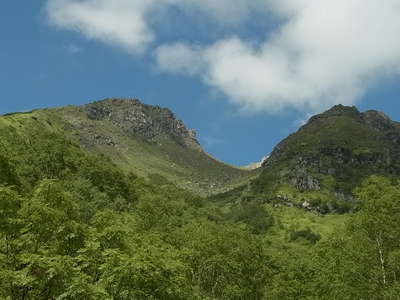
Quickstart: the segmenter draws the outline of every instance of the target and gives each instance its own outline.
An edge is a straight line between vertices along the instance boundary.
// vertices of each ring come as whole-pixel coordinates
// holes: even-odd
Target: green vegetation
[[[308,206],[321,213],[344,213],[358,210],[360,205],[353,193],[354,189],[370,176],[379,175],[391,178],[397,178],[400,174],[400,167],[398,159],[400,152],[397,141],[400,137],[400,130],[399,123],[392,121],[382,114],[374,111],[361,113],[354,107],[347,107],[339,105],[327,111],[311,118],[309,122],[281,142],[274,150],[267,162],[267,166],[256,179],[252,181],[250,187],[244,192],[254,198],[262,198],[266,202],[271,203],[282,202],[282,198],[296,206],[302,206],[306,201]]]
[[[155,172],[143,177],[117,164],[108,156],[85,150],[65,127],[66,123],[51,111],[36,111],[31,113],[10,115],[0,118],[0,299],[167,299],[255,299],[359,299],[400,299],[400,182],[393,177],[371,176],[363,180],[353,191],[358,207],[350,213],[332,214],[297,208],[304,201],[323,201],[329,197],[324,191],[299,192],[288,184],[278,184],[271,194],[256,181],[226,193],[206,198],[176,186],[173,181]],[[298,202],[289,201],[288,195]]]
[[[2,147],[7,150],[2,153],[2,175],[0,186],[0,298],[5,299],[185,299],[242,298],[249,295],[255,299],[260,298],[268,272],[261,239],[232,223],[228,217],[218,213],[220,209],[200,198],[178,188],[159,176],[151,176],[147,179],[124,173],[105,156],[94,156],[82,150],[63,135],[54,131],[51,125],[19,127],[20,119],[3,120]],[[29,116],[27,123],[36,122]]]
[[[357,191],[358,196],[363,200],[362,210],[356,214],[349,216],[344,227],[337,228],[328,238],[323,238],[308,250],[307,255],[303,252],[301,257],[291,251],[289,255],[295,255],[298,259],[291,259],[283,255],[280,259],[284,260],[284,271],[279,275],[270,299],[398,299],[400,295],[398,276],[399,272],[398,264],[399,238],[400,229],[397,221],[399,216],[399,205],[400,187],[399,183],[394,184],[382,177],[370,177]]]
[[[137,108],[132,108],[130,100],[114,100],[118,102],[114,104],[112,99],[91,103],[89,106],[98,109],[105,107],[123,120],[111,121],[107,119],[98,119],[94,120],[89,118],[85,107],[65,107],[47,111],[53,118],[60,118],[60,127],[65,129],[69,136],[86,149],[96,153],[101,153],[110,158],[124,171],[131,171],[140,176],[146,176],[157,173],[179,186],[202,195],[217,194],[243,184],[254,178],[259,174],[260,170],[249,171],[230,166],[218,161],[207,154],[197,145],[183,146],[175,141],[176,137],[162,132],[153,138],[144,138],[137,134],[132,134],[132,130],[129,125],[124,123],[125,118],[134,118],[132,122],[140,122],[140,118],[144,115],[148,116],[154,127],[161,128],[167,127],[164,131],[171,128],[170,122],[175,122],[170,116],[164,116],[165,112],[156,107],[148,106],[142,104]],[[135,109],[139,111],[143,110],[143,114],[138,116],[126,114]],[[144,125],[143,134],[148,134],[153,131]]]

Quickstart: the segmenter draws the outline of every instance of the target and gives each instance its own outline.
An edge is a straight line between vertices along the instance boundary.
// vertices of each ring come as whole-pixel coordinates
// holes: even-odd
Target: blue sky
[[[400,28],[397,0],[389,0],[383,4],[375,0],[364,0],[363,4],[364,18],[353,18],[361,2],[357,0],[339,0],[332,6],[328,0],[321,1],[326,7],[311,7],[302,1],[281,0],[285,5],[279,6],[268,0],[223,0],[219,2],[186,0],[117,0],[112,2],[103,0],[45,0],[39,1],[3,1],[0,5],[1,64],[0,83],[2,94],[0,113],[31,110],[37,108],[81,104],[110,97],[138,98],[147,103],[168,107],[191,128],[196,129],[200,140],[206,151],[222,161],[237,165],[241,165],[260,160],[262,156],[267,155],[278,142],[296,129],[302,120],[337,103],[356,104],[360,110],[375,109],[383,111],[396,120],[400,120],[400,83],[400,39],[395,36]],[[344,15],[348,15],[349,19],[340,19],[343,28],[329,29]],[[339,19],[320,18],[328,7],[331,14]],[[359,29],[366,32],[361,36]]]

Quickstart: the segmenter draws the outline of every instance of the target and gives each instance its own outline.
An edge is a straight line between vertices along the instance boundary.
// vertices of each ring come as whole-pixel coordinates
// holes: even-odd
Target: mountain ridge
[[[127,172],[132,172],[141,176],[147,176],[160,175],[179,186],[203,195],[219,193],[240,185],[255,177],[259,171],[255,170],[243,170],[221,162],[205,152],[197,140],[195,131],[191,130],[168,109],[142,103],[137,99],[124,99],[110,98],[79,106],[69,106],[37,110],[30,112],[9,114],[4,118],[13,119],[23,127],[30,126],[33,119],[43,125],[50,130],[61,132],[86,150],[107,156],[122,169]]]
[[[337,105],[326,111],[311,117],[307,123],[279,143],[268,157],[261,162],[244,167],[234,167],[221,162],[206,153],[197,140],[195,131],[189,129],[169,109],[145,104],[136,99],[124,99],[110,98],[79,106],[70,106],[40,110],[19,114],[6,114],[11,117],[26,119],[33,118],[43,121],[46,126],[68,134],[76,142],[87,150],[105,155],[127,172],[131,171],[141,176],[161,175],[182,187],[206,195],[224,193],[241,186],[250,188],[250,193],[269,201],[284,198],[298,204],[306,202],[322,211],[335,211],[330,202],[338,202],[347,208],[355,205],[352,191],[364,176],[375,174],[395,176],[400,175],[400,166],[397,162],[400,157],[400,123],[393,121],[383,113],[373,110],[361,112],[355,107]]]
[[[90,119],[86,107],[69,107],[0,116],[0,299],[9,299],[222,299],[397,299],[399,294],[399,222],[400,176],[390,177],[388,166],[397,170],[398,132],[397,123],[389,120],[381,113],[372,111],[362,114],[350,108],[336,109],[315,118],[283,142],[269,163],[255,173],[241,171],[213,160],[202,151],[176,140],[176,126],[153,127],[149,135],[122,113],[97,113]],[[166,173],[187,189],[180,188],[161,176],[152,173]],[[183,180],[196,180],[204,185],[199,188],[183,185]],[[150,172],[144,177],[134,172],[139,163]],[[222,190],[230,190],[222,194],[213,194]],[[177,167],[169,166],[175,160]]]
[[[321,212],[334,212],[351,210],[358,206],[357,201],[353,195],[353,190],[359,185],[362,180],[371,175],[382,175],[392,177],[400,176],[400,123],[393,121],[383,113],[373,110],[361,112],[355,107],[337,105],[328,110],[311,117],[308,122],[278,144],[263,165],[261,174],[252,184],[254,194],[264,195],[265,201],[289,202],[300,206],[304,205]]]
[[[94,120],[108,120],[124,129],[128,133],[135,136],[139,136],[150,142],[155,140],[162,135],[166,135],[174,140],[179,144],[203,151],[199,143],[196,138],[196,131],[187,129],[184,123],[176,118],[175,114],[170,109],[157,106],[148,105],[141,102],[137,99],[117,99],[115,98],[92,102],[81,107],[86,113],[89,119]]]

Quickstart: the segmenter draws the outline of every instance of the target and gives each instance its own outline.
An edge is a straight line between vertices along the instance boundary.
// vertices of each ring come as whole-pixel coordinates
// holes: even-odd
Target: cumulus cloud
[[[269,39],[260,44],[255,44],[236,38],[224,39],[201,49],[180,43],[160,47],[156,52],[158,66],[165,71],[186,73],[198,76],[208,85],[217,89],[227,96],[230,101],[242,107],[252,110],[265,110],[274,111],[289,107],[294,107],[316,111],[337,103],[354,104],[371,85],[387,76],[392,76],[399,73],[400,65],[400,0],[379,1],[375,0],[290,0],[268,1],[269,5],[270,12],[281,18],[281,25]]]
[[[99,40],[108,44],[116,45],[125,49],[131,52],[141,52],[154,38],[154,33],[150,30],[146,21],[146,15],[152,8],[155,2],[154,0],[60,0],[48,0],[46,8],[50,23],[64,29],[74,30],[84,34],[87,38]]]
[[[251,41],[238,37],[222,38],[209,45],[192,45],[182,42],[158,46],[154,53],[159,68],[164,71],[198,77],[207,85],[225,95],[232,103],[249,110],[277,111],[289,107],[310,111],[318,111],[336,103],[355,104],[369,88],[381,79],[398,74],[400,70],[400,0],[237,0],[51,0],[47,0],[46,9],[50,23],[60,28],[77,31],[89,38],[119,47],[136,54],[155,47],[159,43],[157,28],[153,22],[160,11],[164,12],[158,25],[168,22],[169,9],[178,10],[187,15],[202,17],[205,21],[234,27],[251,21],[254,14],[265,14],[265,18],[279,21],[272,33],[266,29],[264,41]]]
[[[240,23],[249,16],[251,11],[259,6],[264,0],[254,0],[250,1],[244,0],[203,0],[201,1],[195,0],[85,0],[47,0],[46,10],[50,23],[60,28],[77,31],[83,34],[88,38],[98,40],[112,45],[121,47],[130,52],[141,53],[155,38],[155,34],[150,20],[154,20],[154,15],[161,11],[167,11],[172,8],[178,9],[189,15],[198,15],[202,16],[206,15],[219,23],[230,25]],[[162,19],[160,23],[169,21]]]

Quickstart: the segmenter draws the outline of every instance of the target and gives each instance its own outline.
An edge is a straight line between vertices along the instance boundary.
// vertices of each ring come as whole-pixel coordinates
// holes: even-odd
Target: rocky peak
[[[304,154],[305,151],[318,152],[322,153],[324,149],[346,149],[351,152],[360,148],[365,148],[362,144],[368,144],[368,141],[375,139],[374,144],[381,144],[380,140],[384,141],[388,139],[394,140],[398,136],[400,141],[400,127],[399,123],[393,121],[383,113],[373,110],[361,112],[354,106],[346,106],[339,104],[324,112],[311,117],[310,120],[295,133],[291,135],[276,146],[270,158],[263,163],[263,166],[279,160],[282,155],[289,150],[293,150],[299,154]]]
[[[339,105],[336,105],[331,108],[323,113],[323,115],[335,115],[352,114],[359,114],[359,110],[354,106],[345,106],[341,104],[337,104]]]
[[[374,128],[380,130],[388,130],[393,129],[396,123],[391,120],[388,116],[381,112],[374,110],[369,110],[365,112],[361,112],[354,106],[345,106],[340,104],[334,106],[330,109],[320,114],[318,114],[310,118],[309,122],[305,126],[312,124],[315,121],[323,121],[329,119],[341,117],[350,118],[366,125]]]
[[[380,112],[372,110],[360,113],[356,107],[337,105],[326,111],[313,117],[296,132],[285,139],[277,145],[268,159],[261,164],[266,172],[275,172],[274,170],[286,170],[274,175],[278,177],[281,182],[289,183],[300,191],[311,191],[325,188],[323,182],[335,181],[334,186],[340,190],[350,191],[353,186],[345,178],[360,178],[369,174],[400,174],[400,166],[397,162],[400,158],[400,124],[391,120],[388,116]]]
[[[328,110],[320,114],[318,114],[310,118],[310,119],[305,126],[312,124],[315,122],[320,122],[329,119],[341,117],[348,117],[356,119],[361,119],[362,114],[361,114],[355,106],[345,106],[341,104],[334,106]]]
[[[389,130],[394,129],[395,125],[396,122],[393,122],[388,116],[381,112],[373,110],[370,110],[363,113],[362,114],[364,122],[369,125],[381,131],[385,131]]]
[[[147,141],[154,142],[162,138],[169,138],[182,146],[201,149],[196,137],[196,131],[187,129],[183,122],[177,119],[175,115],[169,109],[145,104],[136,99],[105,99],[105,100],[94,102],[84,106],[83,109],[89,119],[97,121],[109,121],[121,128],[131,135],[142,138]]]
[[[400,127],[399,123],[391,120],[388,116],[381,112],[374,110],[369,110],[365,112],[361,112],[354,106],[345,106],[340,104],[334,106],[330,109],[320,114],[318,114],[310,118],[310,119],[305,125],[301,127],[299,131],[317,131],[328,124],[332,124],[329,126],[335,126],[335,122],[339,119],[346,120],[359,123],[363,126],[379,131],[383,133],[387,133],[392,131]]]

